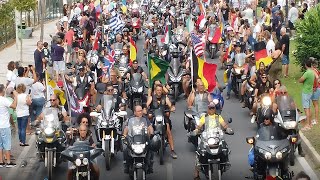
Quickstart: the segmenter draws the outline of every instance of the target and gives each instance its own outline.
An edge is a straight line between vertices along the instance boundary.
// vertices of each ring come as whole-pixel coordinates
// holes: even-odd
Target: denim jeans
[[[17,118],[18,124],[18,129],[19,141],[24,144],[26,143],[26,130],[28,121],[28,117],[30,116],[22,116],[24,117],[19,117]]]
[[[30,113],[31,121],[32,123],[42,112],[43,107],[45,104],[45,98],[34,98],[36,99],[32,99],[31,110],[31,115]]]

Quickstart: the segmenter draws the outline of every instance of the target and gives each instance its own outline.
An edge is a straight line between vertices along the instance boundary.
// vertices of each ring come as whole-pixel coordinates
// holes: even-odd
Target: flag
[[[133,61],[136,61],[137,55],[137,48],[135,43],[131,37],[130,38],[130,63],[131,65]]]
[[[155,80],[159,80],[164,84],[166,83],[165,76],[167,70],[169,66],[169,62],[166,61],[159,58],[160,57],[152,56],[148,55],[148,70],[150,87]]]
[[[197,57],[195,53],[192,50],[192,59],[193,73],[194,81],[195,83],[197,79],[201,79],[205,87],[208,91],[208,92],[212,92],[214,89],[216,85],[216,75],[217,65],[215,64],[210,64],[201,59]]]
[[[191,17],[191,16],[190,14],[186,22],[188,32],[190,33],[191,32],[194,30],[194,22]]]
[[[211,41],[211,43],[218,44],[218,43],[222,43],[222,34],[223,30],[223,26],[222,22],[218,28],[217,28],[213,37]]]
[[[196,22],[196,24],[200,29],[203,28],[206,22],[206,19],[204,14],[200,14],[202,15],[198,16],[198,18]]]
[[[49,97],[54,94],[58,97],[59,97],[60,103],[61,101],[61,105],[65,105],[66,101],[64,91],[62,90],[58,87],[56,82],[51,78],[50,77],[49,73],[47,72],[46,71],[47,85],[48,86],[47,90],[49,93]]]
[[[84,107],[80,106],[79,101],[75,93],[71,84],[69,84],[65,83],[66,89],[68,96],[69,103],[72,115],[70,116],[75,116],[80,114],[84,112],[83,108]]]
[[[165,30],[165,32],[163,38],[161,38],[161,42],[165,44],[169,44],[171,37],[171,26],[168,24],[167,23]]]
[[[101,35],[101,34],[98,30],[97,32],[96,30],[95,37],[93,44],[92,50],[98,50],[99,48],[99,42],[98,44],[99,40],[99,39]]]
[[[109,26],[111,30],[115,33],[119,32],[123,28],[125,24],[124,23],[121,19],[119,15],[116,15],[112,17],[109,21]]]
[[[262,42],[255,43],[254,46],[254,53],[256,61],[256,69],[259,69],[259,66],[260,62],[263,62],[265,66],[270,65],[272,62],[273,61],[271,57],[268,56],[266,48],[266,45],[264,41],[260,41]]]
[[[191,33],[191,40],[193,44],[193,47],[197,56],[199,57],[200,56],[204,53],[204,45],[202,41],[198,36],[193,33]]]
[[[230,42],[229,46],[226,50],[226,54],[225,52],[223,59],[226,60],[228,57],[232,49],[232,42]]]
[[[100,0],[95,0],[94,4],[96,15],[96,16],[99,20],[100,15],[102,11],[101,7],[101,3]]]

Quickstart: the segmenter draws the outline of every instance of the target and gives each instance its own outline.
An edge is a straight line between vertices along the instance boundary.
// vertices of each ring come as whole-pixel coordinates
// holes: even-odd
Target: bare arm
[[[125,138],[128,134],[128,127],[126,126],[123,131],[123,135]]]
[[[10,108],[15,109],[17,105],[17,95],[18,95],[16,91],[13,91],[14,99],[13,97],[14,100],[10,106]]]
[[[152,96],[148,96],[147,103],[146,102],[146,106],[148,109],[152,101]]]
[[[27,105],[31,106],[30,105],[32,104],[32,100],[30,95],[27,95],[26,100]]]
[[[148,126],[148,135],[151,136],[149,135],[154,134],[154,131],[152,125]]]
[[[187,101],[188,107],[192,107],[193,105],[194,99],[195,97],[193,96],[195,96],[194,92],[195,91],[191,92],[189,96]]]

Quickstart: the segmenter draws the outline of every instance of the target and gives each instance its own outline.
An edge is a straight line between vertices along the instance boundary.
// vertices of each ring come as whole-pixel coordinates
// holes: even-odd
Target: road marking
[[[19,156],[20,157],[16,158],[16,162],[17,166],[15,168],[11,168],[9,172],[7,177],[9,177],[6,179],[14,179],[17,174],[17,170],[21,167],[19,167],[23,159],[24,161],[25,159],[25,158],[31,147],[33,147],[35,142],[35,137],[37,136],[33,135],[32,135],[29,140],[28,142],[29,146],[25,146],[23,150]]]
[[[166,166],[167,172],[167,176],[166,180],[173,180],[173,172],[172,163],[170,162],[171,163],[168,162]]]
[[[304,157],[300,157],[296,151],[295,155],[300,164],[305,172],[305,173],[309,175],[312,180],[314,180],[319,179],[316,174],[315,174],[313,170]]]

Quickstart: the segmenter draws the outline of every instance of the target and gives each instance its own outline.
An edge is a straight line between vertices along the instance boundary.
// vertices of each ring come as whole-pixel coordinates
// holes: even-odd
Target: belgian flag
[[[194,81],[195,83],[197,79],[201,79],[204,84],[205,88],[209,91],[207,92],[212,92],[216,86],[216,75],[217,65],[215,64],[210,64],[206,62],[202,59],[198,58],[194,52],[193,50],[192,52],[192,57],[193,75]]]
[[[272,58],[268,56],[266,48],[266,43],[263,41],[259,42],[258,42],[254,44],[254,53],[256,61],[256,68],[259,69],[259,66],[260,62],[263,62],[265,66],[270,65],[272,62],[273,61]]]

